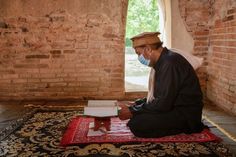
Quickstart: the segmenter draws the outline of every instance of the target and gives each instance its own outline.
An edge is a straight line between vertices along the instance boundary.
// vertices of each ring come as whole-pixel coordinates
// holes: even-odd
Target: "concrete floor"
[[[226,112],[216,106],[207,104],[209,105],[207,105],[204,106],[203,115],[203,119],[206,119],[209,123],[210,121],[209,125],[211,128],[212,132],[223,139],[223,143],[230,148],[230,149],[234,154],[236,157],[236,115],[233,115]]]
[[[12,122],[20,118],[27,113],[32,111],[33,108],[41,108],[51,110],[63,109],[64,110],[82,110],[83,106],[86,105],[86,101],[77,101],[73,100],[69,101],[68,100],[64,101],[60,100],[61,101],[20,101],[22,102],[16,101],[5,101],[0,102],[0,132],[5,128],[9,126]],[[221,109],[213,105],[207,105],[204,106],[203,116],[204,122],[208,121],[207,124],[210,128],[215,134],[223,139],[223,143],[230,148],[230,149],[236,156],[236,116],[227,113]]]

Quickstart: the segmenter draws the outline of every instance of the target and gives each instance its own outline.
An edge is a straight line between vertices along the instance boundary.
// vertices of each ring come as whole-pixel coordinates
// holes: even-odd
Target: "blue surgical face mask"
[[[149,59],[145,59],[143,55],[144,54],[139,55],[138,58],[139,62],[147,66],[149,66],[150,62],[150,60]]]

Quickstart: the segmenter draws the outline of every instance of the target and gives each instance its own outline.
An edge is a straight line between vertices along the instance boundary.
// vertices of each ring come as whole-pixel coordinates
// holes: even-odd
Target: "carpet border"
[[[77,124],[81,122],[81,118],[83,118],[83,116],[78,116],[76,117],[75,117],[70,121],[68,126],[64,134],[63,135],[62,139],[60,143],[63,147],[74,145],[87,144],[91,144],[91,143],[91,141],[85,141],[80,143],[74,142],[73,141],[73,136],[74,136],[79,125]],[[208,130],[207,128],[203,130],[210,138],[215,138],[212,140],[207,140],[191,141],[187,140],[177,141],[172,140],[160,141],[151,141],[148,139],[147,139],[143,141],[130,141],[129,139],[127,140],[123,140],[115,142],[104,140],[96,141],[92,142],[93,143],[128,143],[141,142],[145,142],[162,143],[172,142],[179,143],[184,143],[199,142],[197,143],[206,142],[218,142],[222,141],[222,139],[211,132],[209,128]],[[69,132],[70,129],[73,129],[72,132]],[[75,125],[77,126],[74,126]]]
[[[71,142],[75,134],[76,130],[78,126],[77,124],[80,123],[81,119],[80,121],[75,120],[78,118],[76,117],[74,117],[69,123],[68,127],[66,128],[65,133],[64,133],[62,138],[60,142],[60,143],[61,146],[65,146],[67,144],[65,143]],[[73,129],[73,132],[71,133],[68,132],[69,129]]]

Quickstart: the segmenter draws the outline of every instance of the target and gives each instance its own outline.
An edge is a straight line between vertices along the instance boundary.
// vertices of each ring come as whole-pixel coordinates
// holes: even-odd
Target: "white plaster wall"
[[[165,46],[169,48],[171,48],[171,0],[158,0],[159,13],[160,17],[159,24],[160,32],[160,34],[161,32],[160,37],[163,42],[163,46]]]
[[[187,30],[185,26],[184,22],[181,17],[180,14],[178,0],[171,0],[171,20],[172,18],[171,25],[171,47],[174,48],[182,50],[186,52],[194,53],[193,52],[194,41],[191,35]]]

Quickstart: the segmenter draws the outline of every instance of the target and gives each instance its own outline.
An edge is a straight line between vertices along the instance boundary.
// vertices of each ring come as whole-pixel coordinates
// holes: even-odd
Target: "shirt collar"
[[[166,47],[164,47],[161,53],[159,58],[156,63],[154,67],[155,70],[157,70],[160,65],[161,64],[163,60],[165,55],[167,54],[168,50]]]

